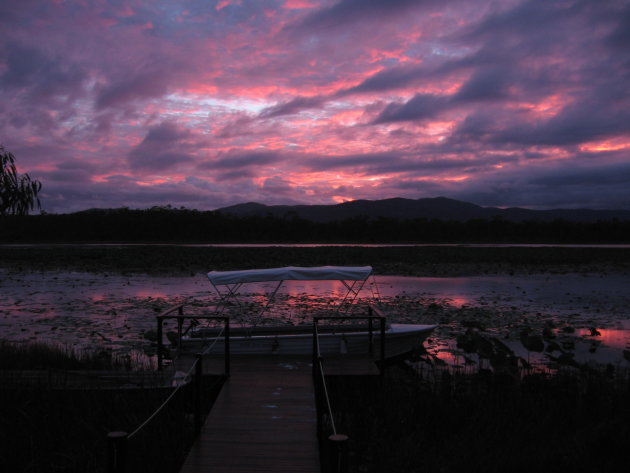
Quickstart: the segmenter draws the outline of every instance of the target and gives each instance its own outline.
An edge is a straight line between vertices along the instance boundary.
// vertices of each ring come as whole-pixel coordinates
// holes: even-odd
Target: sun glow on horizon
[[[630,141],[626,141],[623,139],[618,140],[609,140],[584,144],[579,147],[580,151],[587,152],[599,152],[616,151],[630,149]]]
[[[338,204],[340,203],[351,202],[355,200],[354,198],[345,196],[337,195],[333,195],[332,198],[333,201]]]

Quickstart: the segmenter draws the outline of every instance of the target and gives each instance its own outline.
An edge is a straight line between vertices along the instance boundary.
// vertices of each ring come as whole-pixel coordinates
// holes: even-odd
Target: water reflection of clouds
[[[469,305],[473,302],[471,298],[461,296],[459,297],[453,297],[446,299],[445,300],[448,305],[459,308]]]
[[[169,296],[165,291],[154,289],[144,289],[138,290],[133,292],[133,294],[128,294],[132,297],[143,299],[165,299]]]
[[[346,294],[347,289],[343,283],[339,281],[284,281],[278,290],[278,294],[285,294],[289,296],[296,297],[304,295],[313,295],[313,297],[320,297],[324,296],[333,297],[342,297]],[[238,293],[273,293],[279,284],[267,283],[248,283],[241,286]],[[366,295],[367,288],[363,288],[362,295]]]
[[[577,335],[594,342],[600,342],[604,345],[613,348],[622,350],[630,348],[630,330],[627,328],[596,328],[597,334],[593,335],[590,328],[581,328],[576,331]]]
[[[158,277],[138,275],[127,276],[112,274],[106,276],[88,273],[51,272],[14,276],[4,275],[0,297],[0,338],[29,339],[45,337],[77,343],[97,344],[106,343],[102,336],[110,340],[121,340],[131,344],[143,341],[142,332],[155,329],[155,313],[167,307],[187,300],[196,302],[187,309],[187,313],[208,313],[209,303],[218,300],[204,273],[189,277]],[[389,276],[377,276],[378,292],[388,301],[408,302],[409,320],[414,320],[419,305],[428,306],[433,303],[457,310],[469,307],[483,307],[498,314],[513,307],[526,313],[570,322],[581,331],[575,333],[588,345],[592,339],[603,347],[628,350],[630,329],[630,296],[627,292],[629,277],[621,275],[606,276],[572,275],[486,276],[451,278],[424,278]],[[277,318],[281,321],[303,322],[303,312],[329,308],[348,291],[340,281],[291,281],[283,283],[276,298],[281,307]],[[249,309],[259,309],[266,301],[266,294],[272,293],[277,285],[265,283],[242,286],[240,293],[248,298]],[[376,291],[370,280],[360,293],[359,298],[369,299]],[[442,346],[439,357],[457,357],[451,350],[455,346]],[[601,335],[590,338],[588,326],[597,326]]]

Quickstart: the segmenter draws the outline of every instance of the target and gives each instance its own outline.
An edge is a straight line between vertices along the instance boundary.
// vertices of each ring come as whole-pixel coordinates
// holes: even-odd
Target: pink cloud
[[[448,195],[486,205],[599,206],[630,201],[626,167],[630,138],[630,70],[625,46],[630,9],[621,2],[490,2],[383,0],[282,0],[263,2],[176,0],[159,8],[144,0],[134,0],[119,6],[69,0],[62,2],[11,2],[0,4],[0,27],[12,33],[0,38],[0,141],[16,155],[22,171],[40,175],[45,189],[44,209],[62,211],[98,206],[174,204],[210,208],[242,201],[323,203],[346,199]],[[571,174],[571,183],[553,177]]]

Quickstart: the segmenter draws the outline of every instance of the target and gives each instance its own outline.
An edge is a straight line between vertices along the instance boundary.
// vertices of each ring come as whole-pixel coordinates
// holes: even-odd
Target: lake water
[[[558,275],[502,276],[485,276],[441,278],[378,276],[364,287],[359,297],[368,298],[378,294],[386,307],[391,307],[392,320],[417,323],[437,323],[441,325],[427,344],[431,352],[450,363],[463,362],[454,340],[473,319],[488,333],[496,335],[523,357],[531,357],[518,341],[518,333],[525,325],[536,331],[551,322],[559,337],[572,337],[576,360],[591,359],[630,366],[623,356],[623,350],[630,350],[630,277],[626,275],[562,274]],[[174,277],[49,271],[21,274],[0,270],[0,338],[9,340],[52,341],[81,348],[105,347],[122,352],[149,348],[150,343],[142,334],[156,328],[155,315],[173,305],[189,302],[188,314],[205,314],[218,299],[204,274],[187,277]],[[329,306],[330,299],[345,294],[345,287],[339,282],[291,282],[283,284],[278,297],[281,309],[270,316],[280,318],[283,323],[303,322],[303,308],[317,306]],[[253,306],[262,303],[255,293],[272,291],[272,284],[252,285],[241,290]]]

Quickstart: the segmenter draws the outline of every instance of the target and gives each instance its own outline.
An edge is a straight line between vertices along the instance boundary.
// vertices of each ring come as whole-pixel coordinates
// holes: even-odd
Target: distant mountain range
[[[509,221],[552,221],[560,219],[577,222],[586,222],[607,221],[615,219],[625,221],[630,220],[630,211],[624,210],[561,209],[545,210],[533,210],[515,207],[507,208],[482,207],[474,204],[442,197],[417,199],[395,198],[380,200],[358,200],[329,205],[266,205],[254,202],[239,204],[216,210],[227,215],[242,217],[253,216],[297,217],[317,222],[327,222],[362,217],[373,219],[384,217],[403,220],[410,219],[430,219],[464,221],[475,219],[492,219],[497,217]]]

